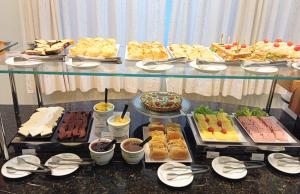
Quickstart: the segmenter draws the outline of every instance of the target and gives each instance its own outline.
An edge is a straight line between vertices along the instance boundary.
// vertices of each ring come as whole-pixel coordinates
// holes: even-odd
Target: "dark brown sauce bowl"
[[[101,142],[107,142],[107,143],[112,141],[113,140],[102,138],[95,140],[90,143],[89,148],[91,157],[96,163],[96,164],[100,165],[104,165],[108,163],[112,158],[114,154],[115,144],[108,150],[106,151],[95,151],[92,147],[93,145],[98,143]]]
[[[134,142],[142,143],[142,140],[137,138],[130,138],[122,141],[120,146],[122,151],[122,156],[125,161],[129,164],[136,164],[140,162],[143,159],[144,155],[144,147],[137,151],[133,151],[127,150],[129,148],[125,145],[128,144],[129,141]]]

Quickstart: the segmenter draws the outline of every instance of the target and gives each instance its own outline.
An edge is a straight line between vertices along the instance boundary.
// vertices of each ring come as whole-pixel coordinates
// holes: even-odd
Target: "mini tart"
[[[168,92],[146,92],[141,96],[141,100],[145,107],[149,110],[157,112],[167,112],[179,110],[181,107],[182,98],[178,95],[176,93]]]

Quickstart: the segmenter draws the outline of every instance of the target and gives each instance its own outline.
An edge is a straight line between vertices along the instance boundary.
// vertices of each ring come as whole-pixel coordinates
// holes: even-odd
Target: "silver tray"
[[[140,112],[140,113],[153,118],[174,118],[178,117],[182,115],[186,115],[190,107],[191,106],[189,101],[188,100],[183,98],[182,101],[181,105],[181,109],[176,111],[164,112],[157,112],[146,109],[143,104],[140,98],[141,98],[142,94],[135,96],[132,101],[132,103],[138,112]]]

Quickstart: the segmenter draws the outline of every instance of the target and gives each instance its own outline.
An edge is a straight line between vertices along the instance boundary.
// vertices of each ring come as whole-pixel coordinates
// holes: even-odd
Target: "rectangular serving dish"
[[[212,51],[207,47],[204,48],[206,49],[214,55],[214,58],[215,62],[221,62],[225,60],[216,53]],[[173,59],[175,57],[172,50],[171,50],[169,46],[167,46],[168,53],[170,53],[170,55]],[[204,60],[206,59],[200,58],[197,59],[200,60]],[[187,62],[190,62],[194,60],[192,60],[187,60]],[[213,63],[212,61],[211,63]]]
[[[89,112],[88,121],[88,123],[86,129],[86,136],[82,138],[77,137],[73,137],[68,139],[60,140],[58,138],[58,133],[59,127],[63,124],[66,113],[64,115],[57,127],[55,132],[53,136],[52,137],[51,142],[55,142],[53,143],[59,142],[63,142],[61,143],[68,142],[77,143],[77,142],[81,143],[82,142],[88,142],[90,134],[93,121],[92,112]],[[67,112],[70,113],[70,112],[71,111]]]
[[[195,124],[196,128],[198,131],[199,135],[203,142],[209,142],[226,143],[243,143],[247,142],[247,141],[244,136],[241,132],[239,128],[235,123],[234,120],[233,122],[234,117],[233,115],[229,115],[230,118],[228,119],[231,119],[232,124],[235,130],[238,134],[239,140],[241,141],[229,141],[223,140],[211,139],[207,139],[205,138],[200,130],[200,128],[196,119],[194,116],[194,114],[192,111],[192,117],[193,121]]]
[[[268,116],[270,117],[283,129],[285,133],[288,137],[288,140],[286,141],[281,141],[277,140],[272,142],[268,141],[257,141],[254,139],[252,137],[248,131],[247,131],[239,120],[234,113],[234,117],[235,119],[239,124],[243,130],[247,133],[250,138],[254,143],[265,144],[296,144],[297,142],[287,131],[287,129],[273,116]]]
[[[175,160],[168,158],[167,158],[163,160],[155,160],[150,157],[150,148],[149,143],[146,143],[144,147],[145,153],[145,162],[148,163],[158,163],[173,162],[190,163],[194,162],[193,161],[188,146],[187,146],[188,152],[188,158],[184,160]],[[148,138],[149,128],[147,127],[143,127],[143,139],[146,140],[144,139]],[[187,145],[186,142],[184,138],[184,140],[186,145]]]
[[[64,116],[64,112],[61,117],[60,116],[56,122],[57,124],[54,128],[53,126],[52,133],[44,136],[41,136],[40,134],[36,136],[32,137],[31,135],[27,136],[26,137],[18,133],[18,136],[22,137],[24,141],[46,141],[50,140],[57,129],[58,126]]]
[[[97,60],[106,59],[103,57],[96,57],[82,56],[71,56],[68,52],[68,57],[71,58],[76,58],[82,60]],[[120,48],[120,44],[116,44],[117,51],[115,56],[112,57],[118,57]]]
[[[135,62],[140,61],[144,61],[140,59],[129,59],[128,56],[128,47],[126,44],[125,53],[125,60],[130,61],[137,61]],[[170,55],[170,51],[169,53],[167,47],[166,50],[168,55],[168,59],[173,58],[172,57],[171,54]],[[153,60],[154,61],[163,61],[167,60],[167,59],[162,59],[164,60]],[[151,61],[151,60],[147,60],[147,61]]]

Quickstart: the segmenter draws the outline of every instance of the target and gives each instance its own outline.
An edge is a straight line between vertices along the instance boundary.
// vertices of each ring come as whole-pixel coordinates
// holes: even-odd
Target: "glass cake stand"
[[[183,115],[186,115],[191,105],[189,101],[183,97],[181,105],[181,109],[176,111],[162,112],[157,112],[146,109],[143,104],[141,100],[141,98],[142,94],[139,95],[135,96],[132,101],[132,103],[137,111],[142,114],[146,116],[150,117],[150,122],[152,119],[152,121],[156,119],[168,119],[175,118],[179,117]]]

